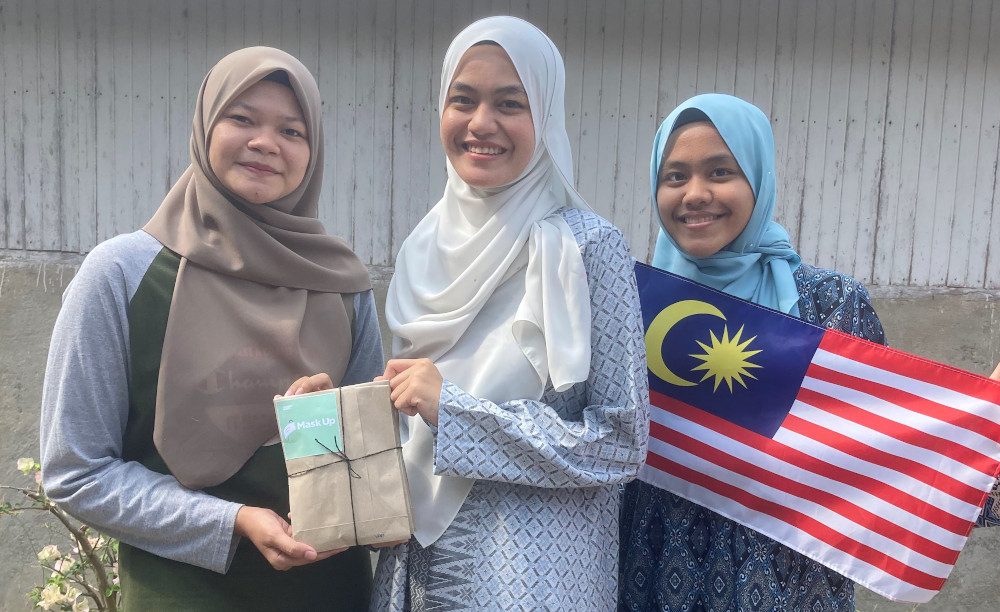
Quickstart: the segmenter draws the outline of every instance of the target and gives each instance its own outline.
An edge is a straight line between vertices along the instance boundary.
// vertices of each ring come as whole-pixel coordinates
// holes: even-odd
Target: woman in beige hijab
[[[323,163],[320,96],[314,78],[299,61],[280,50],[258,47],[240,50],[222,59],[207,75],[197,98],[191,143],[191,163],[144,229],[103,242],[87,257],[67,291],[53,335],[45,379],[41,429],[42,461],[48,495],[75,516],[121,541],[120,576],[124,601],[129,610],[363,609],[367,604],[372,575],[366,550],[317,551],[290,538],[286,476],[271,399],[303,371],[327,371],[338,385],[365,381],[382,372],[381,346],[370,281],[365,267],[343,241],[328,235],[316,218]]]

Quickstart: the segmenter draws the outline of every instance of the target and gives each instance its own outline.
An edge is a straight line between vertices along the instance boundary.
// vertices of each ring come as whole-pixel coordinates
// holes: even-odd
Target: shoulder
[[[867,290],[861,282],[848,275],[832,270],[822,268],[803,263],[794,271],[793,275],[801,298],[809,295],[824,303],[831,304],[835,301],[841,301],[854,294],[869,299]]]
[[[609,221],[591,211],[570,207],[565,207],[557,210],[554,214],[562,218],[567,224],[585,256],[596,247],[609,246],[613,249],[629,251],[627,242],[621,231]]]
[[[124,293],[127,299],[131,297],[150,264],[163,247],[155,238],[140,230],[135,232],[114,237],[99,244],[86,256],[68,289],[67,293],[84,288],[109,287],[118,292]]]
[[[885,343],[884,331],[873,307],[867,289],[861,282],[850,276],[836,271],[805,264],[801,264],[793,274],[798,289],[800,318],[815,324],[842,331],[877,342]]]

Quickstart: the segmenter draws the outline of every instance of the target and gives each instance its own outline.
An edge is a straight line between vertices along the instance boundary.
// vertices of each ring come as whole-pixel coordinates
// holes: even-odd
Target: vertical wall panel
[[[166,136],[169,140],[168,156],[169,162],[168,181],[171,185],[179,178],[190,162],[189,146],[193,112],[193,101],[195,89],[201,82],[191,83],[188,77],[189,50],[187,20],[188,9],[184,0],[169,3],[169,24],[170,34],[167,50],[153,49],[157,70],[157,78],[167,80],[168,110],[168,130]],[[155,194],[151,194],[151,198],[155,200]]]
[[[656,3],[644,3],[642,14],[636,11],[642,23],[641,49],[637,58],[639,81],[636,93],[636,116],[634,141],[631,151],[623,147],[621,151],[632,158],[618,162],[624,166],[621,171],[632,173],[632,194],[631,199],[617,203],[618,208],[624,210],[629,207],[631,212],[625,215],[624,221],[620,226],[629,238],[632,251],[639,260],[647,261],[651,254],[648,237],[655,234],[650,229],[658,227],[650,213],[649,161],[652,138],[659,124],[659,118],[655,110],[660,86],[658,68],[662,39],[659,33],[663,17],[663,6]]]
[[[997,77],[1000,72],[1000,10],[994,2],[990,19],[989,50],[986,73],[987,79],[983,108],[984,124],[989,124],[989,131],[983,133],[980,148],[979,175],[992,180],[992,189],[985,188],[981,201],[989,201],[989,222],[990,230],[986,241],[985,258],[985,287],[993,289],[1000,288],[1000,213],[997,209],[997,205],[1000,201],[1000,181],[998,175],[998,161],[1000,157],[1000,106],[997,102],[1000,98],[1000,81]],[[983,251],[972,251],[973,256],[983,257]],[[985,225],[987,214],[977,220]],[[992,169],[988,164],[992,158]],[[977,196],[979,187],[977,180]]]
[[[953,205],[959,201],[971,202],[973,183],[959,182],[955,178],[966,168],[973,169],[978,141],[978,126],[982,95],[982,82],[969,83],[970,39],[972,7],[972,0],[956,0],[953,5],[949,31],[943,34],[948,44],[942,113],[942,131],[936,190],[933,200],[934,208],[932,242],[935,251],[947,253],[947,257],[931,258],[929,285],[946,285],[956,266],[967,269],[969,254],[967,247],[970,239],[968,220],[973,207]],[[980,104],[973,113],[967,113],[967,101]],[[948,248],[951,241],[963,247],[952,250]]]
[[[13,249],[25,248],[24,239],[24,148],[25,136],[22,119],[22,109],[25,85],[25,79],[21,64],[22,50],[21,40],[23,27],[22,16],[24,9],[21,2],[4,5],[4,20],[0,23],[3,46],[2,61],[5,78],[5,88],[3,94],[3,118],[5,134],[4,146],[5,186],[1,191],[4,203],[6,247]]]
[[[817,143],[822,149],[822,180],[819,190],[806,198],[810,200],[803,211],[815,211],[811,218],[818,221],[815,238],[811,240],[816,246],[810,260],[823,267],[837,268],[837,261],[840,219],[848,215],[851,224],[856,223],[855,202],[843,195],[843,155],[848,131],[847,110],[851,82],[851,65],[849,59],[851,54],[854,5],[847,3],[826,3],[821,5],[817,18],[817,32],[824,32],[821,51],[816,57],[816,63],[824,68],[825,75],[812,98],[824,100],[824,107],[811,118],[813,125],[825,127],[825,136]]]
[[[425,132],[421,134],[424,140],[418,140],[414,128],[415,121],[423,125],[427,110],[416,103],[417,97],[415,82],[427,72],[415,73],[415,32],[419,15],[428,11],[418,10],[415,0],[400,0],[397,4],[395,14],[395,44],[400,52],[396,54],[394,65],[394,82],[392,106],[393,141],[391,171],[391,209],[388,221],[392,230],[391,256],[394,258],[411,227],[410,211],[416,208],[410,200],[412,186],[409,181],[421,174],[415,171],[420,165],[420,158],[413,155],[412,143],[425,141],[430,135]],[[425,100],[428,94],[425,86],[421,92]]]
[[[65,251],[79,251],[79,232],[81,204],[79,197],[80,168],[82,161],[75,148],[77,127],[81,124],[80,107],[81,87],[89,75],[81,74],[77,61],[79,35],[83,30],[78,24],[77,13],[81,7],[74,5],[65,6],[59,13],[57,21],[59,89],[57,98],[60,107],[59,122],[56,128],[57,165],[49,170],[58,182],[59,199],[52,204],[59,218],[61,242],[55,249]]]
[[[600,31],[605,42],[604,51],[599,62],[594,65],[601,65],[600,87],[598,95],[597,125],[598,135],[596,142],[596,167],[603,170],[599,172],[588,172],[597,179],[594,191],[585,195],[598,213],[615,223],[621,222],[615,215],[615,186],[618,176],[617,151],[620,141],[621,104],[623,95],[622,44],[624,37],[624,25],[623,4],[609,2],[604,5],[603,17],[596,13],[601,27]],[[626,91],[629,97],[634,96],[634,84]],[[606,44],[614,40],[617,44]]]
[[[39,56],[39,18],[37,5],[30,6],[26,5],[21,15],[21,64],[24,75],[24,92],[22,98],[22,118],[24,133],[33,137],[24,139],[23,150],[24,201],[23,208],[23,218],[26,249],[39,250],[43,248],[43,231],[42,211],[44,204],[42,198],[43,150],[52,132],[44,129],[40,94],[42,65]]]
[[[916,195],[914,199],[912,256],[910,262],[910,274],[908,280],[911,284],[928,285],[937,276],[944,281],[944,273],[937,274],[934,269],[947,264],[947,245],[935,242],[936,227],[951,227],[951,206],[939,216],[935,211],[941,165],[945,158],[957,156],[957,150],[942,138],[948,57],[948,33],[950,29],[951,4],[935,3],[927,8],[927,17],[929,21],[925,91],[923,108],[917,123],[920,135],[919,144],[919,164]]]
[[[342,0],[338,5],[336,28],[330,33],[335,36],[336,52],[334,58],[336,69],[336,128],[332,142],[336,143],[335,172],[334,176],[326,175],[326,191],[330,191],[329,181],[333,180],[335,212],[334,233],[344,238],[351,244],[355,244],[353,216],[356,206],[354,199],[354,156],[355,134],[353,121],[356,65],[355,58],[354,35],[357,31],[355,3],[350,0]],[[329,135],[326,141],[331,142]]]
[[[38,119],[39,144],[35,150],[37,157],[31,164],[39,164],[30,170],[31,174],[35,174],[37,183],[34,189],[39,199],[30,204],[26,201],[26,219],[38,221],[37,234],[33,235],[26,226],[29,247],[44,250],[59,250],[62,242],[60,213],[61,201],[59,168],[61,167],[58,142],[59,110],[59,52],[58,19],[43,18],[44,14],[54,14],[57,3],[53,0],[41,0],[35,4],[38,12],[36,19],[37,36],[35,53],[37,57],[39,74],[33,100],[38,100],[37,116],[32,108],[29,112]]]
[[[584,37],[583,57],[581,110],[579,127],[580,133],[580,144],[575,156],[577,167],[576,176],[579,189],[584,198],[588,199],[598,212],[607,216],[604,207],[608,205],[608,201],[595,201],[598,173],[593,170],[601,167],[599,161],[600,134],[602,121],[601,113],[602,93],[601,87],[602,73],[596,67],[602,65],[604,53],[604,41],[602,35],[605,2],[592,2],[587,4],[585,28],[568,34],[572,38],[574,34]]]
[[[729,91],[735,95],[744,99],[754,99],[754,88],[756,80],[757,66],[757,43],[766,44],[758,35],[761,7],[748,3],[742,3],[737,0],[725,0],[723,11],[723,23],[732,22],[738,27],[734,35],[736,52],[735,63],[732,67],[732,82]],[[738,17],[734,22],[733,16]]]
[[[396,142],[393,136],[393,101],[396,7],[395,0],[377,0],[374,26],[374,69],[372,73],[375,85],[372,107],[374,126],[370,140],[373,148],[372,175],[371,183],[373,222],[370,226],[373,232],[372,253],[371,262],[377,265],[390,265],[392,253],[392,224],[390,220],[392,211],[392,151]]]
[[[976,178],[972,199],[972,228],[970,233],[968,270],[964,279],[956,276],[951,284],[955,286],[992,286],[988,275],[991,269],[995,272],[997,267],[989,263],[1000,255],[997,248],[991,249],[991,234],[995,242],[1000,235],[995,230],[1000,219],[1000,215],[995,212],[995,204],[1000,201],[993,192],[997,181],[997,155],[1000,138],[1000,106],[996,102],[1000,97],[1000,79],[989,77],[1000,69],[1000,10],[991,2],[974,0],[973,22],[985,26],[986,33],[975,27],[973,34],[979,32],[981,40],[971,44],[970,53],[969,81],[984,82],[982,98],[976,102],[970,114],[978,113],[979,129],[976,134],[977,142],[975,173]],[[981,47],[981,51],[973,58],[971,48]],[[956,180],[969,180],[964,171]]]
[[[6,158],[8,146],[7,133],[5,117],[8,98],[13,100],[14,80],[13,73],[6,67],[4,55],[0,53],[0,142],[6,146],[0,146],[0,187],[13,182],[13,177],[8,182]],[[8,249],[8,209],[11,204],[10,199],[3,188],[0,188],[0,249]],[[0,4],[0,41],[7,42],[7,37],[11,35],[8,31],[14,27],[10,24],[14,19],[14,14],[15,7]],[[9,52],[6,45],[0,45],[0,51]],[[13,139],[9,142],[13,143]]]
[[[154,120],[160,128],[163,110],[159,95],[154,95],[155,87],[152,72],[150,46],[154,41],[150,23],[151,15],[157,13],[153,3],[148,10],[135,10],[132,15],[129,65],[131,82],[130,102],[131,110],[131,129],[122,131],[130,146],[130,162],[133,174],[130,188],[122,194],[121,206],[131,202],[132,215],[125,220],[125,226],[118,231],[128,231],[144,224],[152,215],[160,201],[152,198],[154,179],[154,171],[151,165],[164,166],[163,131],[153,131]],[[166,47],[166,41],[157,34],[156,41],[161,49]],[[166,192],[160,184],[155,191]]]
[[[836,25],[836,4],[820,0],[815,4],[808,5],[808,10],[799,14],[807,18],[801,19],[797,48],[806,36],[812,39],[812,56],[803,53],[802,62],[810,71],[808,114],[806,118],[804,183],[801,196],[797,227],[792,234],[793,241],[798,241],[800,253],[803,259],[824,267],[832,267],[829,261],[835,253],[820,250],[824,237],[829,237],[835,225],[829,223],[829,203],[824,199],[828,166],[840,161],[828,158],[831,133],[836,130],[837,110],[831,106],[831,83],[834,36]]]

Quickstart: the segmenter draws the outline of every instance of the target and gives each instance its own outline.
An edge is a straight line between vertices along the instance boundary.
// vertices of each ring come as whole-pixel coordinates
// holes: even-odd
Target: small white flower
[[[38,553],[37,557],[40,563],[48,562],[59,558],[61,555],[56,545],[47,545]]]
[[[72,608],[72,612],[90,612],[90,606],[88,598],[78,598],[74,603]]]
[[[74,558],[70,556],[66,556],[56,561],[53,565],[54,573],[65,574],[69,571],[76,562]]]
[[[36,606],[46,610],[52,610],[54,606],[60,606],[63,599],[63,595],[57,584],[47,584],[40,593],[40,599],[37,603]]]
[[[19,458],[17,461],[17,469],[21,471],[24,475],[28,475],[34,470],[35,462],[33,458]]]

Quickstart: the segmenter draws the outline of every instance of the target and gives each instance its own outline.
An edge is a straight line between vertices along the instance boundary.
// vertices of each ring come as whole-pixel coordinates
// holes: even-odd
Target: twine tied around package
[[[346,454],[344,450],[339,449],[339,444],[336,450],[331,449],[314,437],[315,442],[346,464],[349,476],[349,498],[352,517],[352,526],[354,533],[355,546],[360,544],[358,536],[353,494],[353,479],[361,479],[361,476],[353,469],[352,462],[368,458],[387,452],[401,449],[401,446],[394,446],[372,453],[351,459]],[[296,477],[328,465],[333,465],[340,462],[335,462],[321,466],[317,466],[287,475],[290,478]]]

